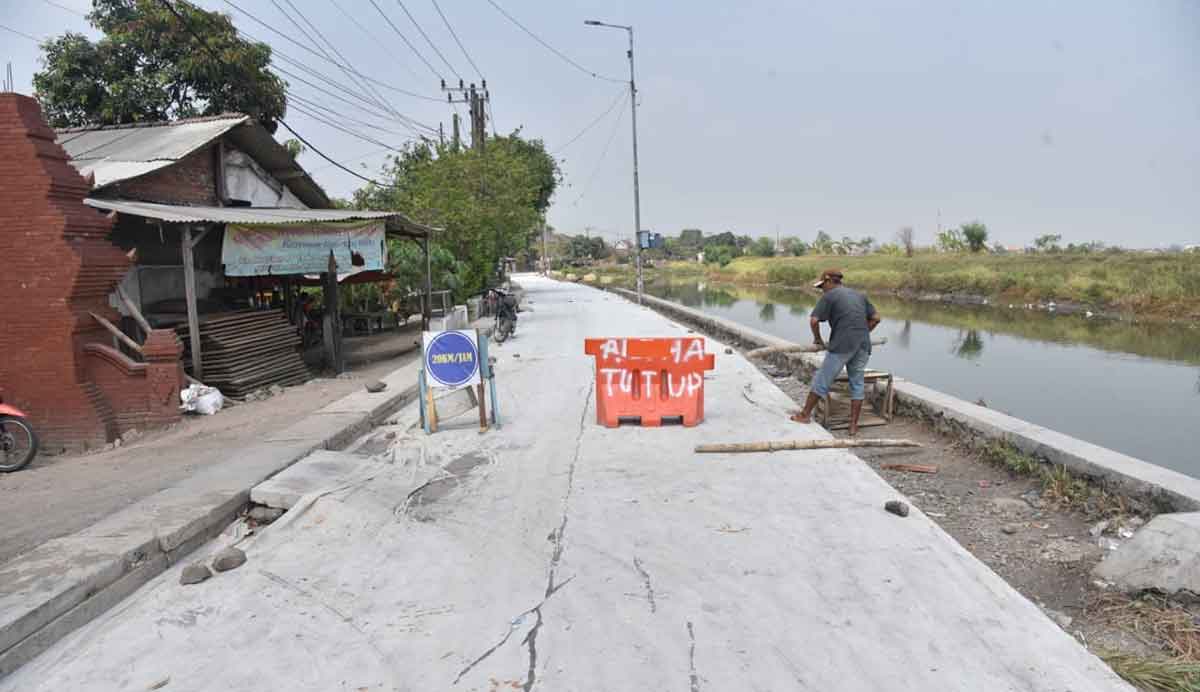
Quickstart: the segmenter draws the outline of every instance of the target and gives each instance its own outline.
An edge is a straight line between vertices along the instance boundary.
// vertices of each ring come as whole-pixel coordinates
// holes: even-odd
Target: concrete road
[[[471,414],[432,438],[410,428],[412,413],[400,417],[394,447],[366,459],[356,479],[321,497],[310,496],[264,532],[243,543],[249,562],[197,586],[180,587],[176,567],[0,684],[0,690],[637,690],[995,690],[1080,691],[1129,690],[1110,670],[918,511],[903,519],[881,509],[896,493],[855,456],[837,451],[739,455],[695,455],[691,447],[699,443],[827,436],[822,429],[788,422],[789,399],[740,356],[709,340],[718,364],[707,380],[707,421],[697,428],[605,428],[596,426],[591,358],[581,355],[586,336],[676,336],[687,331],[649,311],[592,289],[527,278],[532,311],[522,314],[515,339],[496,349],[504,427],[480,436]]]

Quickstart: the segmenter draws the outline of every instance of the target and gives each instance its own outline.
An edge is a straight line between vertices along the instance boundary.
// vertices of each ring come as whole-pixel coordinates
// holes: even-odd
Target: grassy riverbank
[[[1070,302],[1083,304],[1093,309],[1156,317],[1200,319],[1200,253],[1161,255],[1125,252],[1090,254],[1003,255],[919,254],[911,258],[878,254],[858,257],[817,255],[779,258],[740,257],[723,268],[687,262],[664,263],[653,272],[679,278],[700,277],[737,283],[779,286],[804,286],[812,282],[824,268],[841,267],[850,286],[904,293],[983,296],[1000,303]],[[625,275],[633,270],[623,265],[603,272]]]

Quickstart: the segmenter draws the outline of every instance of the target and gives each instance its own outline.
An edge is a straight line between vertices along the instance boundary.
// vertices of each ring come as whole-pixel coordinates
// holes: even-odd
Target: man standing
[[[851,398],[849,436],[856,436],[865,393],[864,374],[871,352],[870,333],[881,321],[875,308],[864,295],[842,285],[843,274],[837,268],[824,271],[814,286],[824,293],[810,315],[810,324],[815,344],[826,349],[824,361],[814,377],[803,409],[791,418],[800,423],[811,423],[811,414],[819,400],[826,396],[843,367],[847,369]],[[832,326],[828,344],[821,338],[820,323],[827,321]]]

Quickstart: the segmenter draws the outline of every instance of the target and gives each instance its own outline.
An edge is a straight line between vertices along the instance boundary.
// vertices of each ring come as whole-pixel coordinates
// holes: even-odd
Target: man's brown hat
[[[842,280],[843,275],[840,269],[826,269],[821,275],[819,279],[813,285],[814,288],[820,288],[824,282],[831,279],[838,283]]]

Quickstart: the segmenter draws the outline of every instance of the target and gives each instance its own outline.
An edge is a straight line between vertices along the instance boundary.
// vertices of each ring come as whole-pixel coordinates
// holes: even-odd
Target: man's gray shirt
[[[829,322],[831,326],[831,335],[827,343],[827,351],[840,355],[849,354],[864,346],[870,354],[870,333],[867,323],[867,318],[877,312],[865,295],[843,286],[839,286],[824,293],[810,315],[822,322]]]

